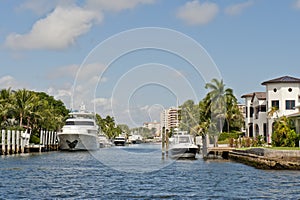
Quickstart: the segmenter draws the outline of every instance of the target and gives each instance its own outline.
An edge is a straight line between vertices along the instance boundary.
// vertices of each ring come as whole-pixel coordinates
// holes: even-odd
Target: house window
[[[273,90],[276,94],[277,90],[275,87]]]
[[[253,107],[250,107],[250,117],[253,117],[254,111]]]
[[[279,109],[279,100],[273,100],[272,103],[272,107],[275,107]]]
[[[293,110],[295,107],[295,100],[286,100],[286,110]]]
[[[266,105],[261,105],[260,108],[260,112],[266,112]]]
[[[292,92],[292,88],[289,88],[288,91],[291,92]]]

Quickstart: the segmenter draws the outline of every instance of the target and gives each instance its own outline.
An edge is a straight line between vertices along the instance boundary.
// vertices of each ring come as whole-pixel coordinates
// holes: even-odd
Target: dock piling
[[[12,130],[11,133],[11,137],[12,141],[11,145],[12,143],[11,148],[11,154],[15,154],[15,130]]]
[[[2,130],[1,133],[3,134],[1,136],[2,140],[2,144],[1,142],[2,146],[2,155],[4,155],[6,151],[5,145],[5,141],[6,137],[5,134],[5,130]]]
[[[7,133],[7,154],[10,154],[11,152],[11,130],[8,130]]]

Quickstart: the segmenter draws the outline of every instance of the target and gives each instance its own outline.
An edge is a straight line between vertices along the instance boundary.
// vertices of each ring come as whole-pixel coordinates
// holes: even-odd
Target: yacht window
[[[90,121],[68,121],[67,120],[66,125],[73,125],[88,126],[94,126],[94,123]]]
[[[189,143],[189,137],[179,137],[179,143]]]

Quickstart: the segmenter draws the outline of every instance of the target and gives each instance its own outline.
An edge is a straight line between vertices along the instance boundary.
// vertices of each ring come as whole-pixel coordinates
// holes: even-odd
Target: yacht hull
[[[173,147],[169,149],[169,151],[171,158],[175,158],[176,159],[180,158],[195,159],[196,154],[198,150],[198,148],[193,146],[189,147]]]
[[[89,134],[69,133],[58,133],[57,138],[58,136],[59,149],[62,150],[95,150],[99,149],[99,144],[98,137],[94,135]]]

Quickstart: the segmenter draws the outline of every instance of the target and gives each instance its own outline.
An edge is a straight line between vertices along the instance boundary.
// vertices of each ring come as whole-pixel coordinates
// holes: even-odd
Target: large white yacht
[[[85,107],[81,105],[80,111],[73,112],[69,113],[69,117],[66,121],[65,125],[63,126],[62,131],[57,134],[59,146],[60,150],[95,150],[99,149],[98,127],[95,121],[95,114],[85,111]]]
[[[183,131],[179,131],[169,139],[170,144],[169,145],[169,151],[171,158],[177,158],[175,159],[182,158],[188,158],[195,159],[196,154],[198,150],[198,146],[194,144],[192,136],[187,134],[187,132]]]

